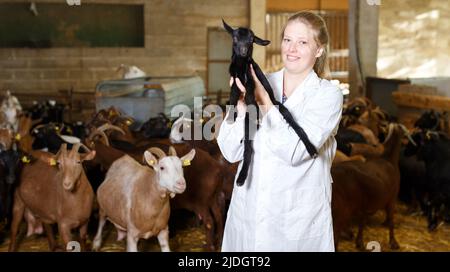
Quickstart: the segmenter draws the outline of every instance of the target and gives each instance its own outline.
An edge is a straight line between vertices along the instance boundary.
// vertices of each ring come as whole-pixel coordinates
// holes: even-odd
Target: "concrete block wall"
[[[143,4],[144,10],[145,48],[61,48],[39,49],[17,48],[0,48],[0,93],[9,88],[12,92],[31,93],[50,92],[73,87],[76,92],[94,92],[96,84],[101,80],[116,79],[121,76],[116,70],[120,64],[136,65],[151,76],[174,76],[199,75],[206,81],[207,39],[207,27],[222,27],[221,18],[233,25],[249,26],[249,0],[129,0],[125,1],[111,0],[81,0],[82,6],[90,3]],[[34,0],[39,9],[39,3],[61,3],[65,0]],[[30,2],[26,0],[0,0],[0,2]]]
[[[377,70],[380,77],[398,78],[435,77],[450,77],[450,38],[449,34],[450,26],[450,6],[448,1],[436,0],[416,1],[418,0],[397,0],[395,1],[382,1],[379,10],[379,33]]]

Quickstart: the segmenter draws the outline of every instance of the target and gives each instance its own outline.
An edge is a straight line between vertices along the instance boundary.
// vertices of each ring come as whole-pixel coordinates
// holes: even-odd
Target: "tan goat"
[[[13,218],[11,226],[11,239],[9,247],[9,251],[16,251],[16,238],[25,210],[29,210],[33,216],[41,220],[47,233],[50,249],[54,250],[56,245],[50,224],[57,223],[59,232],[65,245],[71,240],[71,230],[80,227],[80,236],[81,248],[84,249],[87,232],[88,221],[91,213],[94,197],[94,193],[85,174],[81,163],[85,160],[89,160],[93,159],[95,155],[95,151],[91,151],[86,154],[79,154],[78,151],[80,144],[75,144],[71,151],[67,151],[67,145],[63,143],[55,157],[59,166],[52,166],[43,160],[37,160],[33,163],[25,165],[22,171],[20,184],[15,193],[13,213]]]
[[[184,192],[186,188],[186,184],[183,173],[182,164],[188,164],[195,157],[195,148],[183,157],[178,158],[175,150],[172,146],[167,157],[161,149],[153,147],[144,152],[144,158],[149,167],[141,165],[134,159],[126,155],[115,161],[108,170],[105,180],[100,186],[97,192],[97,198],[100,209],[98,230],[93,243],[93,250],[99,250],[102,242],[102,230],[107,219],[115,225],[119,234],[119,240],[127,235],[127,251],[137,251],[137,243],[140,238],[147,239],[156,234],[162,251],[169,251],[168,221],[170,214],[170,207],[169,198]],[[160,157],[158,161],[152,153]]]

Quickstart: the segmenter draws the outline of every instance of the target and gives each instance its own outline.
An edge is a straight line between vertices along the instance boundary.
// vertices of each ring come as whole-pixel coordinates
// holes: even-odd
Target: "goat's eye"
[[[162,170],[166,169],[164,167],[160,167],[161,171]]]
[[[78,164],[81,164],[81,161],[77,161]]]

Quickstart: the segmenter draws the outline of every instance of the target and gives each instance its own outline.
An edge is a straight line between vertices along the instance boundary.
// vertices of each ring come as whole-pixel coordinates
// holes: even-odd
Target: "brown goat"
[[[332,205],[335,241],[335,248],[338,248],[339,237],[340,233],[348,227],[352,219],[357,219],[359,223],[359,229],[356,241],[356,246],[363,249],[363,230],[367,216],[372,214],[381,209],[385,210],[387,215],[386,222],[389,227],[389,238],[390,246],[393,250],[399,248],[398,244],[394,236],[394,218],[395,206],[398,194],[400,181],[400,176],[398,164],[401,142],[403,132],[398,125],[391,125],[391,133],[384,145],[385,149],[382,157],[369,159],[365,162],[357,161],[351,161],[333,164],[331,171],[333,179],[333,192]]]
[[[335,164],[346,161],[360,161],[365,162],[366,160],[366,158],[364,156],[360,155],[349,156],[345,155],[342,151],[338,150],[336,150],[336,152],[335,156],[333,160],[333,164]]]
[[[95,150],[83,155],[79,154],[78,151],[80,144],[75,144],[71,151],[67,151],[67,145],[63,144],[54,158],[58,163],[58,167],[51,166],[40,159],[33,163],[25,165],[22,171],[20,184],[15,193],[13,213],[13,218],[11,226],[11,239],[9,247],[9,251],[14,251],[17,249],[16,238],[25,209],[28,209],[34,216],[42,221],[48,237],[50,250],[54,250],[56,245],[50,224],[57,223],[59,232],[65,245],[71,240],[71,230],[79,227],[81,247],[84,251],[87,232],[87,227],[92,208],[94,197],[94,193],[85,175],[81,162],[85,160],[89,160],[93,159],[95,155]]]
[[[30,134],[30,130],[33,126],[34,125],[39,122],[42,121],[41,119],[33,121],[30,116],[28,116],[24,114],[23,113],[20,117],[19,115],[18,124],[18,130],[15,136],[15,139],[20,149],[25,152],[30,153],[32,150],[32,146],[33,138]]]

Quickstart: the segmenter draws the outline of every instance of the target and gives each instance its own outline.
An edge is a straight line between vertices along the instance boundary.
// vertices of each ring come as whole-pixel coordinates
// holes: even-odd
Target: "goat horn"
[[[82,143],[81,142],[79,147],[83,148],[87,153],[91,152],[91,149],[90,149],[85,145]]]
[[[38,125],[32,129],[39,129],[43,127],[45,127],[49,124],[42,124]]]
[[[151,147],[146,150],[157,156],[159,160],[165,157],[167,155],[164,152],[164,151],[157,147]]]
[[[102,131],[100,131],[100,132],[99,136],[100,135],[104,138],[105,142],[106,147],[107,146],[110,146],[110,143],[108,138],[106,134]]]
[[[388,134],[385,139],[384,143],[387,143],[388,139],[389,140],[393,133],[394,128],[394,124],[392,123],[390,123],[388,129]]]
[[[169,154],[168,152],[169,156],[177,156],[177,153],[174,147],[172,146],[170,146],[169,149]]]
[[[403,131],[405,135],[411,143],[415,146],[417,146],[416,142],[412,139],[410,131],[402,124],[398,123],[400,124],[398,124]]]
[[[62,155],[67,153],[67,145],[68,144],[64,143],[60,146],[60,148],[58,152],[59,155]]]
[[[104,138],[105,142],[106,147],[107,146],[110,146],[109,140],[107,136],[103,131],[99,130],[96,130],[92,132],[88,137],[88,142],[89,142],[93,141],[94,137],[98,135],[99,135]]]
[[[73,145],[71,151],[73,153],[78,153],[78,151],[81,145],[81,143],[77,143]]]
[[[430,130],[427,130],[426,135],[427,138],[431,137],[429,136],[432,135],[439,137],[440,136],[439,132]]]
[[[106,130],[110,129],[118,131],[122,134],[124,135],[126,134],[120,127],[116,126],[113,125],[109,123],[106,123],[100,126],[101,127],[96,128],[96,130],[104,132]]]

